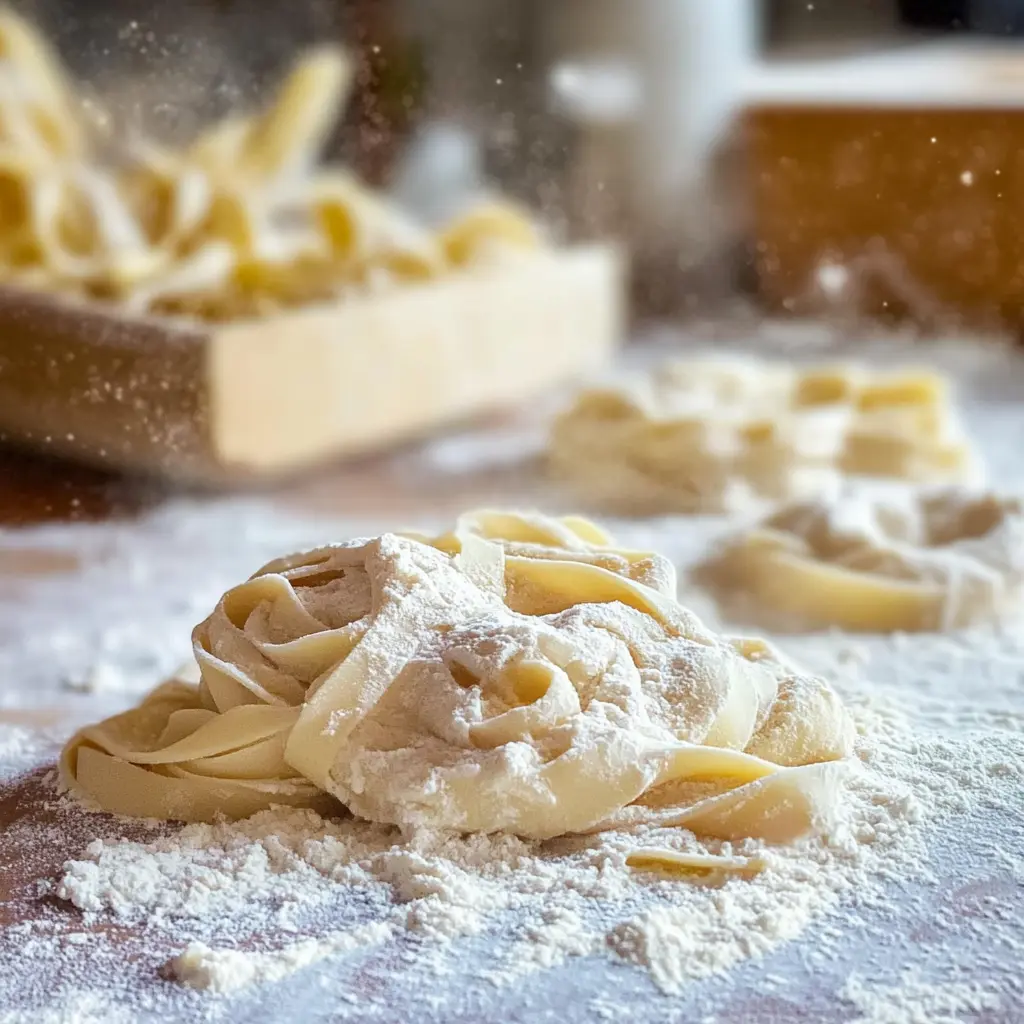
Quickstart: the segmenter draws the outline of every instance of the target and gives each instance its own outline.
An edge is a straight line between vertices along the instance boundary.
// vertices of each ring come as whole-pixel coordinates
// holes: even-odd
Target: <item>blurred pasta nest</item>
[[[695,578],[727,606],[731,617],[744,616],[776,630],[836,627],[849,631],[884,632],[958,629],[995,621],[1019,610],[1024,571],[1024,503],[1021,498],[973,488],[946,487],[912,491],[868,486],[848,488],[827,498],[784,505],[754,527],[726,538],[712,555],[695,568]]]
[[[968,482],[981,476],[980,460],[965,436],[946,378],[926,369],[879,371],[852,364],[801,366],[735,354],[730,357],[677,359],[602,387],[581,391],[553,423],[549,440],[550,467],[588,503],[627,514],[648,514],[738,511],[829,494],[848,478],[885,478],[919,483]]]
[[[72,295],[117,300],[131,309],[222,319],[260,315],[280,308],[336,298],[352,291],[429,278],[535,247],[541,240],[530,218],[510,204],[497,201],[479,205],[437,233],[423,227],[339,167],[319,166],[320,154],[344,104],[351,75],[350,63],[342,49],[324,45],[303,54],[264,111],[231,117],[207,127],[191,144],[176,150],[148,138],[121,137],[97,103],[88,112],[54,52],[30,26],[8,10],[0,13],[0,281]]]
[[[754,837],[782,843],[827,826],[841,789],[842,761],[853,751],[854,727],[840,700],[822,679],[797,672],[763,641],[718,637],[675,600],[675,570],[661,555],[624,548],[586,519],[478,511],[461,517],[453,531],[441,536],[394,534],[337,544],[273,561],[226,594],[192,636],[201,679],[197,686],[175,679],[154,691],[139,707],[77,733],[64,750],[61,767],[64,783],[109,811],[184,820],[244,816],[276,803],[339,811],[337,800],[356,815],[377,822],[481,832],[509,831],[532,839],[644,824],[685,827],[697,835],[726,840]]]

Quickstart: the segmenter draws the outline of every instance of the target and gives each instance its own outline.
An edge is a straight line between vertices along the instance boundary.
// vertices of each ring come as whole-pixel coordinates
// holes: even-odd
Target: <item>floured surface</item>
[[[183,844],[175,829],[120,823],[70,807],[27,769],[50,759],[67,727],[40,722],[53,736],[36,741],[30,710],[67,703],[76,722],[125,706],[188,653],[188,631],[225,587],[283,550],[391,527],[441,525],[448,517],[389,500],[382,515],[360,507],[358,521],[313,522],[250,502],[174,505],[133,525],[41,529],[2,536],[3,548],[73,551],[84,565],[78,573],[49,572],[3,596],[5,676],[4,704],[17,719],[0,734],[5,775],[3,859],[20,846],[27,850],[10,874],[0,951],[4,1020],[230,1020],[291,1015],[337,1020],[603,1019],[793,1021],[1013,1020],[1019,998],[1019,950],[1024,937],[1024,832],[1017,812],[1024,789],[1024,639],[1011,627],[942,636],[781,637],[781,648],[832,679],[876,738],[868,765],[897,776],[879,789],[854,788],[845,825],[831,848],[776,853],[766,873],[713,888],[678,880],[631,880],[612,838],[567,849],[514,849],[519,840],[447,840],[423,832],[417,861],[391,837],[350,822],[257,822]],[[415,473],[434,464],[431,491],[458,505],[515,500],[560,507],[525,467],[499,483],[496,464],[510,465],[522,440],[511,434],[500,440],[467,437],[430,446]],[[1013,445],[1024,424],[1002,356],[982,356],[976,364],[1000,383],[1003,402],[982,412],[966,409],[1000,485],[1011,486],[1022,476]],[[624,542],[656,548],[688,564],[729,522],[677,519],[610,524]],[[215,996],[166,979],[169,962],[194,943],[192,965],[201,980],[255,974],[282,980]],[[164,844],[158,850],[90,843],[121,836]],[[707,597],[684,587],[683,600],[715,621]],[[293,843],[264,843],[268,831],[292,837]],[[352,952],[345,937],[355,932],[365,941]],[[231,966],[237,948],[257,955]]]

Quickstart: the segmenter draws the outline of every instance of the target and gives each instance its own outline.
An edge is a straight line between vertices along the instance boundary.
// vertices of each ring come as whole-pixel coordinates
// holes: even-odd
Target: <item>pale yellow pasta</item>
[[[977,457],[964,436],[944,378],[930,371],[873,372],[854,366],[801,367],[741,357],[730,359],[676,360],[623,385],[587,390],[555,421],[548,446],[551,470],[591,503],[626,513],[721,512],[809,498],[832,491],[845,476],[895,478],[921,483],[972,482],[980,475]]]
[[[128,293],[124,300],[128,308],[143,311],[171,303],[173,308],[210,292],[212,286],[215,290],[228,291],[238,262],[237,255],[228,243],[213,241],[178,261],[165,273],[150,281],[145,282]]]
[[[779,628],[815,628],[836,626],[853,631],[881,632],[935,630],[961,627],[996,618],[1018,601],[1024,563],[1024,512],[1020,500],[958,489],[944,489],[925,493],[853,491],[828,500],[795,504],[782,508],[753,529],[726,540],[713,556],[696,568],[695,577],[714,591],[733,612]]]
[[[824,681],[798,672],[762,641],[718,637],[676,601],[673,567],[653,553],[617,548],[609,536],[587,520],[480,511],[461,518],[452,532],[437,536],[387,534],[278,559],[229,592],[193,634],[200,684],[168,683],[135,710],[76,734],[61,756],[65,784],[111,811],[192,820],[249,813],[258,806],[323,801],[328,793],[356,815],[378,822],[476,832],[505,831],[534,839],[649,823],[681,828],[710,839],[760,838],[781,844],[827,826],[841,785],[844,760],[852,751],[854,728],[840,700]],[[636,853],[637,865],[755,872],[759,861],[655,850]]]
[[[100,137],[100,118],[80,105],[55,55],[27,23],[8,11],[0,14],[0,280],[37,288],[121,301],[134,310],[185,314],[222,319],[263,315],[284,307],[339,299],[356,288],[427,279],[488,260],[492,251],[535,248],[540,238],[525,214],[499,207],[469,214],[440,236],[422,227],[338,169],[317,169],[321,153],[345,102],[351,75],[350,61],[338,46],[312,48],[297,62],[266,109],[230,117],[205,129],[190,145],[176,151],[139,137],[115,147],[110,132]]]
[[[754,875],[765,869],[765,861],[760,857],[746,857],[710,856],[706,854],[692,853],[663,848],[642,847],[627,855],[627,865],[637,869],[689,876],[713,876],[729,873],[744,875]]]
[[[213,179],[230,179],[234,177],[233,171],[241,157],[252,129],[251,119],[243,116],[231,116],[204,130],[185,152],[183,162],[186,166],[194,166]]]
[[[443,273],[446,267],[443,250],[432,234],[401,215],[399,211],[373,194],[347,174],[319,174],[311,181],[309,192],[318,223],[330,244],[334,259],[356,278],[374,269],[390,272],[400,279],[429,278]]]
[[[351,76],[350,64],[345,55],[333,47],[323,47],[309,52],[285,82],[272,106],[242,134],[237,172],[242,178],[272,183],[287,175],[307,175],[312,169],[340,110]]]
[[[55,156],[67,158],[79,155],[85,147],[85,133],[72,96],[72,92],[56,54],[26,22],[9,11],[0,11],[0,62],[9,66],[19,88],[23,91],[23,102],[20,109],[12,109],[12,115],[30,116],[40,140]]]
[[[501,254],[511,252],[530,250],[540,244],[539,233],[525,213],[506,203],[488,203],[475,208],[446,228],[441,235],[440,243],[448,260],[457,266],[470,264],[489,253]]]

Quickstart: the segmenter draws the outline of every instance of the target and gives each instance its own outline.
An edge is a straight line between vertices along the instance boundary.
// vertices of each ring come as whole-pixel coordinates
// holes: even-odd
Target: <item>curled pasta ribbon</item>
[[[963,627],[995,618],[1017,598],[1024,573],[1024,512],[1020,500],[953,487],[919,493],[855,491],[828,501],[798,503],[781,509],[754,529],[727,540],[717,553],[696,569],[695,577],[716,592],[722,601],[779,628],[838,627],[856,632],[925,631]]]
[[[0,279],[25,286],[118,301],[133,309],[224,319],[264,315],[288,307],[337,299],[356,289],[421,281],[492,261],[495,254],[536,249],[542,240],[526,214],[508,205],[493,204],[471,210],[438,233],[421,226],[337,168],[318,168],[321,154],[345,102],[351,78],[351,62],[337,46],[314,47],[297,62],[267,107],[248,115],[234,115],[208,128],[187,146],[175,151],[138,137],[115,147],[77,98],[54,53],[28,24],[9,12],[0,12],[0,225],[5,242],[0,247]]]
[[[963,436],[943,378],[924,370],[874,374],[853,366],[799,368],[784,364],[738,359],[675,361],[626,385],[584,391],[555,422],[549,442],[550,467],[589,500],[610,508],[637,513],[727,511],[758,503],[803,500],[832,491],[845,476],[894,478],[929,483],[970,481],[978,474],[976,458]]]
[[[440,244],[449,262],[457,266],[468,265],[487,255],[502,256],[506,254],[532,250],[541,244],[540,234],[525,212],[507,203],[492,202],[472,209],[462,218],[449,225],[441,235]]]
[[[140,708],[82,731],[66,746],[60,766],[65,783],[111,810],[193,820],[330,794],[353,813],[371,821],[479,832],[505,831],[536,839],[650,822],[685,828],[704,837],[787,842],[827,824],[840,786],[841,761],[851,752],[855,732],[842,704],[824,681],[798,672],[762,641],[719,637],[677,602],[671,565],[652,553],[619,548],[603,530],[586,520],[484,511],[463,515],[451,532],[438,536],[391,534],[278,559],[226,594],[192,636],[202,681],[194,689],[175,682],[151,695]]]

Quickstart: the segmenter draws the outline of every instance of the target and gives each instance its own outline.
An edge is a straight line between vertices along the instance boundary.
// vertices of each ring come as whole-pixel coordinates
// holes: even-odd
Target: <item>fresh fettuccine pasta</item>
[[[453,531],[438,537],[389,534],[278,559],[226,594],[192,637],[202,681],[196,687],[173,681],[154,692],[138,709],[81,731],[67,744],[60,766],[67,785],[111,811],[190,820],[239,815],[276,803],[313,803],[331,796],[356,815],[377,822],[481,832],[504,831],[535,839],[652,822],[727,841],[751,836],[785,843],[828,822],[855,732],[846,711],[825,681],[798,672],[762,641],[718,637],[676,601],[673,567],[655,553],[623,549],[585,519],[485,512],[463,516]],[[637,864],[679,869],[688,855],[655,850],[639,853]],[[728,871],[757,869],[747,858],[714,863]]]
[[[336,47],[314,48],[297,63],[266,110],[216,123],[180,151],[138,137],[111,153],[110,139],[97,137],[95,113],[88,119],[57,57],[25,22],[7,10],[0,13],[0,282],[119,301],[136,310],[191,314],[214,319],[259,315],[286,306],[332,299],[359,289],[431,278],[537,247],[541,239],[529,217],[510,204],[495,202],[473,209],[436,234],[420,226],[339,168],[318,166],[321,151],[344,104],[351,73],[348,58]]]
[[[696,569],[695,578],[709,586],[732,611],[780,629],[837,626],[847,630],[879,632],[937,630],[967,626],[995,618],[1019,601],[1024,575],[1024,509],[1020,500],[956,487],[922,492],[855,490],[829,500],[792,504],[776,512],[756,527],[726,540],[718,552]]]
[[[802,500],[833,490],[846,476],[892,478],[924,483],[965,482],[978,476],[977,459],[963,436],[945,379],[929,371],[872,372],[853,366],[799,368],[788,364],[738,358],[675,361],[620,385],[584,391],[554,424],[549,445],[551,469],[586,500],[627,513],[721,512],[786,501]]]

